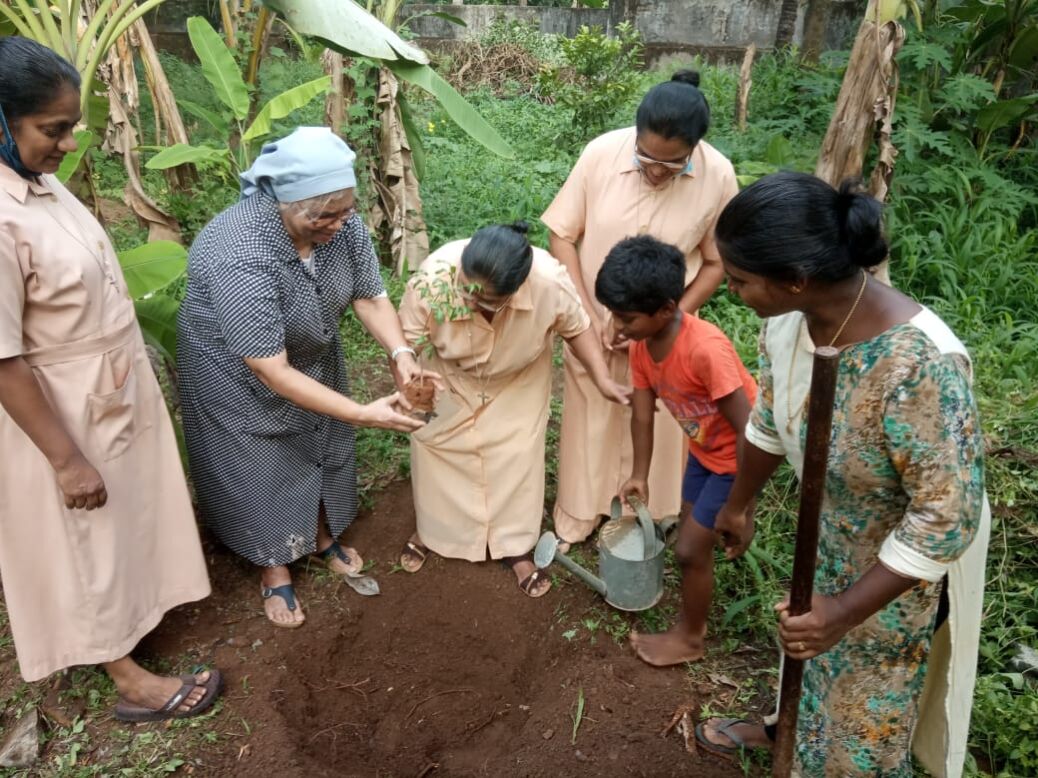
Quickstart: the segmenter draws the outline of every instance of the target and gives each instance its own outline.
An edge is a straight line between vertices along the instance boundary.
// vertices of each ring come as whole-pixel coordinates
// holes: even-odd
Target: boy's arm
[[[631,430],[633,447],[633,463],[631,476],[621,488],[621,497],[626,499],[628,495],[634,493],[643,503],[648,504],[648,490],[647,481],[650,469],[654,438],[654,422],[656,395],[651,389],[635,388],[632,398]]]
[[[740,388],[715,401],[719,411],[736,432],[741,442],[751,410],[751,406],[745,392],[744,388]]]

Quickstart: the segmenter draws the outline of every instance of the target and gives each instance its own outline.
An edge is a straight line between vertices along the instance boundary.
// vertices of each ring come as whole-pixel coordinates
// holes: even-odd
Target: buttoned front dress
[[[245,358],[272,357],[284,351],[291,366],[341,394],[350,392],[338,325],[352,301],[385,295],[371,238],[359,216],[350,217],[331,242],[313,247],[310,271],[306,268],[285,229],[275,199],[259,192],[222,212],[200,233],[190,251],[187,294],[178,317],[178,365],[185,436],[191,471],[202,516],[224,544],[253,563],[262,566],[284,565],[315,550],[319,506],[323,501],[332,537],[340,535],[357,515],[357,481],[354,426],[301,408],[267,388],[246,364]]]
[[[529,277],[489,323],[480,313],[467,312],[451,292],[466,240],[446,244],[431,255],[409,283],[399,312],[407,339],[421,351],[423,364],[441,375],[447,387],[438,400],[436,418],[411,436],[412,479],[418,534],[423,544],[442,556],[476,561],[525,554],[536,545],[544,509],[545,443],[552,381],[552,344],[555,334],[571,339],[586,330],[590,323],[567,271],[545,251],[536,248]],[[455,316],[437,316],[451,307]]]
[[[105,482],[108,504],[92,511],[67,509],[54,471],[42,452],[1,407],[0,414],[0,575],[20,669],[26,681],[35,681],[65,667],[114,661],[127,655],[172,607],[206,597],[211,591],[169,413],[147,356],[131,299],[112,245],[98,221],[51,175],[30,183],[0,163],[0,359],[19,357],[26,361],[64,428]]]
[[[686,259],[686,286],[693,282],[704,264],[721,262],[714,238],[714,228],[723,208],[738,190],[732,163],[704,140],[692,152],[692,169],[655,188],[646,183],[634,160],[636,131],[633,127],[606,133],[589,143],[542,220],[553,233],[577,246],[583,282],[593,300],[596,277],[610,249],[623,238],[646,234],[679,247]],[[557,533],[567,541],[582,541],[596,528],[598,515],[608,515],[610,501],[631,472],[633,453],[630,432],[630,408],[609,402],[598,393],[589,376],[568,347],[564,353],[564,403],[560,436],[558,497],[553,514]],[[682,430],[662,406],[656,414],[654,444],[649,483],[650,511],[657,517],[678,513],[686,444]],[[631,381],[627,352],[622,350],[606,355],[613,379],[627,385]],[[609,312],[596,302],[602,321],[609,321]]]

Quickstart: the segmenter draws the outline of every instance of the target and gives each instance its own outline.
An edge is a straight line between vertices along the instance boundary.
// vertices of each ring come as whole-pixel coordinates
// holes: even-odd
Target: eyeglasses
[[[467,305],[473,305],[489,313],[496,313],[501,311],[509,302],[511,295],[500,298],[490,302],[480,296],[478,292],[470,291],[462,287],[459,291],[461,297]]]
[[[676,172],[684,170],[688,164],[689,158],[691,154],[682,161],[676,162],[670,162],[658,160],[643,154],[636,147],[634,155],[635,159],[643,166],[658,165],[668,170]]]
[[[313,227],[321,229],[327,228],[336,225],[341,225],[354,216],[357,212],[356,206],[351,206],[339,214],[330,216],[320,215],[316,215],[308,213],[306,215],[309,222]]]
[[[489,313],[498,313],[503,308],[507,306],[512,298],[511,294],[501,298],[497,298],[492,301],[488,300],[481,295],[479,290],[459,286],[458,293],[467,306],[472,307],[481,308]]]

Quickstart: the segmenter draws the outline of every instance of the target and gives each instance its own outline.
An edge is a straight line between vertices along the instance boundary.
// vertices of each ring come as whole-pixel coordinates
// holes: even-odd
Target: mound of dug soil
[[[417,575],[390,571],[413,525],[410,485],[400,481],[379,494],[376,510],[360,517],[344,540],[377,564],[371,572],[381,584],[382,596],[363,599],[326,573],[299,566],[293,571],[308,620],[300,630],[277,630],[262,617],[257,574],[220,547],[209,552],[215,594],[199,612],[192,608],[172,613],[142,647],[143,653],[168,657],[199,651],[227,675],[227,694],[216,728],[224,733],[222,749],[194,774],[314,776],[740,776],[741,770],[711,757],[688,754],[679,735],[660,736],[676,708],[694,698],[684,669],[657,670],[644,665],[607,635],[567,640],[562,634],[572,622],[560,614],[580,614],[600,601],[591,591],[562,575],[549,595],[534,601],[520,594],[513,573],[497,563],[473,564],[431,556]],[[586,702],[574,743],[574,716],[580,694]]]

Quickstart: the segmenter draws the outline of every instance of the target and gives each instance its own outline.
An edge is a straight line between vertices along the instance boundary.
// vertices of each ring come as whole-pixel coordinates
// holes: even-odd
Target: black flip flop
[[[214,668],[209,671],[209,679],[201,685],[195,675],[189,674],[178,676],[183,685],[160,709],[153,709],[131,703],[123,699],[119,700],[115,708],[114,715],[119,720],[129,722],[140,723],[189,718],[202,714],[211,707],[223,689],[223,681],[221,672]],[[178,711],[179,707],[195,688],[200,685],[206,689],[204,695],[196,704],[186,711]]]
[[[351,566],[354,560],[349,556],[338,542],[333,541],[329,547],[312,555],[316,557],[327,566],[335,557],[348,566]],[[359,573],[359,570],[354,572]]]

